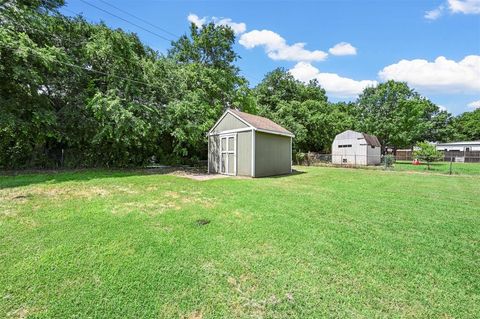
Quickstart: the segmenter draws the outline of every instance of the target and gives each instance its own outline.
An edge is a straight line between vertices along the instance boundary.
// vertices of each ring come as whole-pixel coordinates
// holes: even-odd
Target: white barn
[[[350,130],[337,134],[332,144],[332,164],[357,165],[377,165],[381,163],[381,144],[376,136]]]

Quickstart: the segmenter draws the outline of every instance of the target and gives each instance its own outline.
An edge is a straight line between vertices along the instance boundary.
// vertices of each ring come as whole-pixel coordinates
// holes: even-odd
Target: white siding
[[[380,163],[380,147],[371,148],[367,143],[362,133],[349,130],[336,136],[332,144],[332,163],[339,165],[343,164],[348,165],[375,165]]]

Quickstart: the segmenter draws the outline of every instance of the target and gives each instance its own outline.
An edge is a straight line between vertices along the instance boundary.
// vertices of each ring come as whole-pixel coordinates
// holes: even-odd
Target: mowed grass
[[[480,176],[457,176],[319,167],[299,168],[304,173],[282,177],[254,179],[230,178],[202,181],[167,175],[93,171],[47,175],[28,175],[0,178],[0,317],[27,318],[371,318],[479,318],[480,311]]]
[[[416,171],[438,173],[446,174],[450,174],[450,162],[439,162],[431,163],[429,169],[427,163],[421,163],[421,165],[413,165],[411,161],[397,161],[394,165],[394,169],[400,171]],[[480,163],[462,163],[453,162],[451,165],[452,171],[452,175],[464,174],[473,175],[480,175]]]

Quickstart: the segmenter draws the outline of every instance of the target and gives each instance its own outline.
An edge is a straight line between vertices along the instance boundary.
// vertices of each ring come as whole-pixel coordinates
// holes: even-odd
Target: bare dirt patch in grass
[[[10,312],[7,315],[8,318],[20,319],[24,319],[30,317],[31,317],[36,314],[38,314],[43,311],[40,309],[38,309],[25,306]]]
[[[180,171],[175,171],[169,174],[176,176],[189,178],[194,180],[203,181],[222,178],[226,178],[230,176],[226,175],[218,174],[210,174],[202,172],[198,172],[182,170],[178,170]]]

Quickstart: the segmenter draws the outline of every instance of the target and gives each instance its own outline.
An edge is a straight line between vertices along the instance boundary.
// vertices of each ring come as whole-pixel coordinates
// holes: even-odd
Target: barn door
[[[236,169],[237,165],[236,160],[236,134],[230,135],[224,135],[220,136],[220,173],[228,175],[236,175]]]

